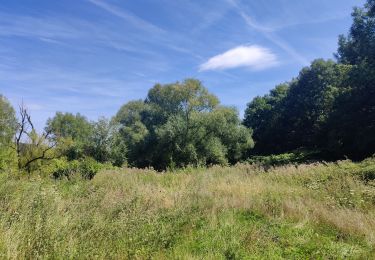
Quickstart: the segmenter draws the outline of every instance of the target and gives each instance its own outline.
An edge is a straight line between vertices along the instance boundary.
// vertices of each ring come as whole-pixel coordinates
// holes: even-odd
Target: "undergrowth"
[[[0,174],[0,258],[20,259],[27,258],[90,259],[94,258],[147,259],[247,259],[252,258],[275,259],[322,259],[341,259],[345,258],[370,259],[375,257],[375,203],[374,160],[370,159],[361,163],[346,161],[333,163],[268,167],[266,171],[261,165],[241,164],[231,167],[214,167],[207,169],[185,169],[161,173],[150,170],[131,169],[101,170],[91,181],[76,175],[69,179],[63,178],[59,180],[43,176],[22,177],[9,174]]]

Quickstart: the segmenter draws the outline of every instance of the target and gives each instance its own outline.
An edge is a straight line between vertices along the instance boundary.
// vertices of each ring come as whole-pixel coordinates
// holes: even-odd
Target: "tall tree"
[[[322,138],[322,134],[336,99],[344,89],[343,83],[346,82],[350,66],[338,65],[334,62],[329,60],[325,61],[320,59],[313,62],[310,67],[302,69],[297,79],[292,83],[288,94],[285,99],[283,113],[281,119],[284,125],[281,131],[283,132],[285,142],[283,144],[285,151],[301,148],[316,149],[321,149],[325,144]]]
[[[10,164],[13,159],[11,146],[12,144],[14,134],[16,130],[17,122],[14,109],[9,102],[4,96],[0,95],[0,171],[6,168]]]
[[[346,85],[351,69],[351,65],[345,65],[337,64],[333,61],[325,61],[320,59],[312,62],[311,66],[302,69],[298,77],[291,82],[287,84],[280,85],[273,89],[270,94],[263,97],[257,97],[249,104],[245,112],[245,118],[244,123],[246,126],[254,129],[254,137],[256,144],[254,151],[261,154],[267,154],[287,152],[300,148],[314,150],[320,150],[325,149],[326,144],[327,126],[328,119],[333,110],[337,97],[346,90]]]
[[[2,95],[0,95],[0,145],[4,145],[7,146],[12,140],[14,133],[16,129],[17,122],[14,109],[6,98]]]
[[[87,144],[92,133],[93,127],[91,123],[87,119],[87,118],[78,113],[75,115],[71,113],[65,113],[57,112],[55,116],[47,120],[47,124],[45,130],[51,134],[52,139],[58,143],[62,154],[66,156],[71,160],[80,158],[80,157],[84,156],[84,149]]]
[[[30,114],[24,104],[21,104],[19,108],[19,120],[17,123],[16,131],[14,135],[14,143],[12,147],[15,151],[17,155],[18,167],[19,170],[27,170],[29,173],[33,170],[40,168],[42,162],[46,160],[52,160],[54,155],[51,150],[55,147],[56,143],[50,140],[49,137],[51,132],[45,132],[40,135],[36,131],[32,122]]]
[[[256,97],[247,105],[247,109],[245,111],[244,125],[253,130],[253,137],[256,143],[253,153],[265,154],[281,152],[283,149],[282,142],[284,141],[284,137],[281,131],[278,131],[283,127],[282,124],[281,117],[285,98],[287,95],[290,87],[289,83],[277,85],[275,89],[271,90],[269,94],[262,97]]]
[[[364,8],[355,8],[353,14],[353,24],[347,36],[340,36],[337,56],[338,64],[332,61],[315,60],[309,67],[303,69],[297,78],[291,82],[288,91],[274,102],[273,94],[256,98],[249,104],[245,114],[244,125],[254,128],[254,136],[256,143],[255,152],[268,154],[284,152],[300,148],[323,150],[333,158],[341,158],[345,156],[356,159],[361,159],[375,153],[375,88],[375,0],[368,0]]]
[[[191,164],[196,165],[200,164],[233,163],[241,159],[247,150],[252,147],[251,131],[241,126],[237,113],[232,109],[220,107],[217,97],[209,93],[199,80],[189,79],[179,83],[163,85],[157,84],[149,91],[145,102],[140,101],[130,102],[122,107],[113,120],[121,124],[119,131],[127,143],[129,164],[141,167],[152,166],[158,169],[163,169],[170,165],[183,166]]]
[[[337,100],[335,106],[335,110],[330,119],[329,143],[331,151],[357,159],[361,159],[375,153],[375,98],[375,57],[375,0],[368,0],[364,8],[355,8],[353,15],[353,22],[348,36],[340,36],[337,58],[340,63],[352,65],[353,67],[350,73],[347,83],[347,90]]]

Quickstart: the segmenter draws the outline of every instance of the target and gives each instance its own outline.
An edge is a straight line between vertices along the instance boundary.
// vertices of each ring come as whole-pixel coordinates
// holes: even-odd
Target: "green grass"
[[[21,259],[25,258],[76,259],[110,258],[121,259],[281,259],[370,259],[375,257],[375,185],[371,173],[375,162],[369,160],[360,164],[348,162],[278,167],[266,171],[261,167],[249,165],[238,165],[234,167],[215,167],[208,169],[188,169],[164,173],[157,173],[151,170],[130,169],[102,171],[91,181],[78,179],[54,181],[50,178],[34,176],[30,178],[0,174],[0,258]]]

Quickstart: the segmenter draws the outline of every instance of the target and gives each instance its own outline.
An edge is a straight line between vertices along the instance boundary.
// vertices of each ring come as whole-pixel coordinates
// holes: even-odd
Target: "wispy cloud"
[[[200,66],[200,71],[213,70],[220,70],[231,69],[241,67],[246,67],[255,70],[259,70],[268,68],[277,65],[278,63],[276,55],[270,50],[266,48],[260,46],[254,45],[249,46],[241,45],[211,58]]]
[[[236,0],[227,0],[237,11],[249,27],[259,32],[260,33],[267,39],[277,46],[282,49],[302,65],[306,65],[310,62],[303,56],[299,53],[291,46],[286,42],[279,37],[274,33],[272,28],[266,27],[263,26],[258,23],[249,15],[244,12],[242,7],[240,5]]]
[[[26,105],[25,103],[26,107],[32,111],[39,111],[43,109],[44,109],[43,105],[42,105],[35,103],[26,103]]]
[[[124,33],[124,30],[116,30],[116,25],[109,23],[98,23],[80,18],[61,16],[52,17],[51,15],[37,17],[15,14],[7,14],[0,11],[0,38],[7,37],[19,37],[37,40],[45,44],[53,44],[62,48],[69,48],[82,53],[92,52],[96,47],[105,48],[110,48],[115,50],[129,53],[130,57],[140,56],[149,58],[147,60],[159,60],[163,58],[160,54],[148,46],[154,46],[154,42],[159,42],[149,37],[145,37],[137,31]],[[163,39],[158,34],[157,39]],[[5,46],[1,46],[1,52]]]
[[[39,18],[28,16],[9,14],[3,13],[5,12],[0,12],[0,36],[11,36],[32,37],[36,37],[42,39],[53,39],[60,38],[70,39],[80,37],[81,35],[80,31],[66,23],[62,22],[57,19],[42,17]]]
[[[144,41],[148,41],[155,45],[159,45],[167,48],[170,50],[189,55],[194,58],[198,60],[202,60],[201,56],[190,50],[190,48],[183,47],[181,43],[186,43],[191,41],[186,35],[174,32],[168,32],[158,26],[147,21],[134,14],[127,11],[122,8],[116,6],[103,1],[104,0],[86,0],[94,5],[115,16],[129,23],[138,29],[147,32],[151,34],[146,37],[148,38],[143,38]],[[210,15],[201,26],[203,26],[196,29],[198,30],[202,30],[205,28],[210,26],[214,21],[218,20],[222,17],[222,13],[221,15],[215,13],[215,15]]]
[[[115,6],[99,0],[88,0],[89,2],[102,9],[110,13],[115,16],[124,20],[130,23],[134,26],[145,31],[156,33],[160,33],[164,32],[164,30],[153,24],[144,20],[137,16],[131,13],[119,8]]]
[[[138,79],[140,76],[124,78],[117,78],[105,76],[104,73],[92,72],[82,72],[58,68],[56,67],[38,67],[34,66],[34,68],[14,68],[6,70],[0,69],[0,92],[4,85],[9,82],[13,84],[10,92],[16,92],[22,95],[22,92],[28,95],[39,96],[41,95],[46,96],[59,94],[67,96],[78,95],[76,94],[83,95],[87,97],[116,97],[120,98],[126,96],[130,92],[133,94],[140,90],[136,88],[143,84],[145,80]],[[38,85],[38,89],[32,89],[32,85]]]

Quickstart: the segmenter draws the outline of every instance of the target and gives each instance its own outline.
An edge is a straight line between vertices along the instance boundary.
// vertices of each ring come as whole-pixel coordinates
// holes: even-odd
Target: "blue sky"
[[[23,101],[31,111],[32,117],[40,130],[47,118],[53,116],[56,111],[79,112],[94,120],[101,116],[112,117],[121,105],[131,100],[144,98],[148,90],[156,83],[169,83],[192,77],[202,80],[206,87],[220,98],[223,104],[236,106],[242,115],[247,103],[255,96],[265,94],[277,84],[287,81],[298,75],[299,70],[316,58],[332,58],[337,46],[337,35],[348,32],[351,22],[350,14],[354,5],[362,6],[365,1],[352,0],[153,0],[2,0],[0,4],[0,93],[4,95],[16,106]]]

